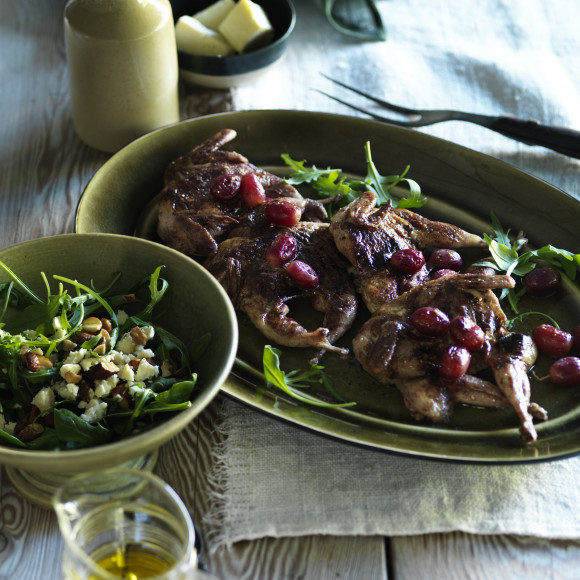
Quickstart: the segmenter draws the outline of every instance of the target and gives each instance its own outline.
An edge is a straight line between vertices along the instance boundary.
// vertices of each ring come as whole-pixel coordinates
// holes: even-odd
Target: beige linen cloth
[[[473,465],[412,458],[354,446],[286,424],[249,409],[245,405],[226,399],[222,403],[218,429],[227,436],[216,452],[217,461],[210,479],[210,511],[203,520],[209,549],[213,551],[221,545],[268,536],[281,537],[316,534],[353,535],[402,535],[458,531],[482,534],[513,534],[553,538],[580,538],[579,486],[580,458],[516,466]]]
[[[506,533],[556,538],[580,538],[580,458],[515,466],[469,465],[410,458],[354,446],[302,430],[225,399],[217,427],[226,438],[217,451],[217,464],[210,478],[211,508],[204,521],[210,549],[245,539],[308,534],[371,534],[400,535],[459,530],[481,534]],[[282,64],[255,84],[233,90],[233,101],[236,109],[274,108],[301,109],[349,113],[345,108],[318,95],[311,87],[329,89],[318,73],[323,71],[406,105],[436,108],[456,108],[489,114],[507,114],[580,129],[580,38],[576,30],[580,17],[580,3],[573,0],[487,0],[447,0],[443,3],[426,0],[378,0],[388,34],[388,41],[366,43],[347,38],[332,29],[325,20],[320,1],[296,0],[297,26],[293,45]],[[539,147],[528,147],[481,128],[454,122],[421,130],[497,157],[540,177],[576,197],[580,197],[580,162]]]

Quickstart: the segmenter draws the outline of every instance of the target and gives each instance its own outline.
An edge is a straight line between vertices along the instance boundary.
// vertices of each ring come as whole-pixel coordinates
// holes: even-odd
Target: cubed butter
[[[195,18],[205,26],[211,30],[218,31],[219,26],[229,12],[235,5],[234,0],[218,0],[208,7],[194,14],[193,17]]]
[[[234,7],[228,13],[218,29],[225,39],[240,53],[263,46],[272,40],[273,30],[270,22],[262,7],[251,0],[238,0]]]
[[[226,56],[234,53],[233,47],[224,39],[220,33],[210,29],[194,18],[190,16],[181,16],[178,21],[175,28],[176,40],[177,48],[182,51],[209,56]]]

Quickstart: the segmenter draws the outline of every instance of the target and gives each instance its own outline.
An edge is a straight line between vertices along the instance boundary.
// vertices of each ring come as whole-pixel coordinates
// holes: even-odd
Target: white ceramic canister
[[[106,152],[115,152],[141,135],[179,120],[178,79],[178,67],[173,16],[169,0],[70,0],[64,8],[65,35],[74,127],[79,137],[90,146]]]

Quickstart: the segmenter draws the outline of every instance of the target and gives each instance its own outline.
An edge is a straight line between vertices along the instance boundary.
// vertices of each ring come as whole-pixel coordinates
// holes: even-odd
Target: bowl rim
[[[66,472],[62,465],[63,458],[74,467],[71,472],[94,469],[106,454],[108,464],[117,465],[143,455],[149,454],[174,437],[205,409],[221,390],[221,386],[226,380],[234,364],[238,341],[238,327],[236,314],[229,298],[219,283],[199,264],[193,259],[178,251],[153,241],[128,235],[111,233],[63,233],[26,240],[0,249],[0,260],[4,252],[49,243],[56,243],[63,239],[82,238],[95,243],[106,238],[122,240],[124,244],[131,244],[171,255],[188,267],[196,268],[201,275],[209,280],[215,287],[215,294],[219,296],[223,303],[223,311],[229,323],[232,333],[229,350],[224,364],[211,385],[202,390],[192,402],[192,406],[171,418],[172,428],[170,432],[167,428],[167,421],[141,433],[113,442],[88,448],[65,450],[41,450],[19,449],[0,445],[0,465],[38,472]],[[149,442],[145,447],[141,445],[144,440]],[[227,345],[223,344],[219,347],[223,350]]]

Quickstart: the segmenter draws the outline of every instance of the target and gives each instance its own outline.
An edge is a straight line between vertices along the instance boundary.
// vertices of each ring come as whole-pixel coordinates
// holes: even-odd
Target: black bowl
[[[290,0],[253,0],[258,4],[262,6],[272,25],[274,33],[273,41],[266,46],[247,53],[221,57],[195,54],[178,50],[178,59],[181,77],[185,80],[200,85],[215,88],[228,88],[248,83],[265,73],[279,61],[286,51],[290,37],[294,28],[296,19],[295,8]],[[191,0],[171,0],[172,8],[175,22],[183,15],[193,15]],[[203,0],[195,4],[195,12],[201,11],[216,0]]]

